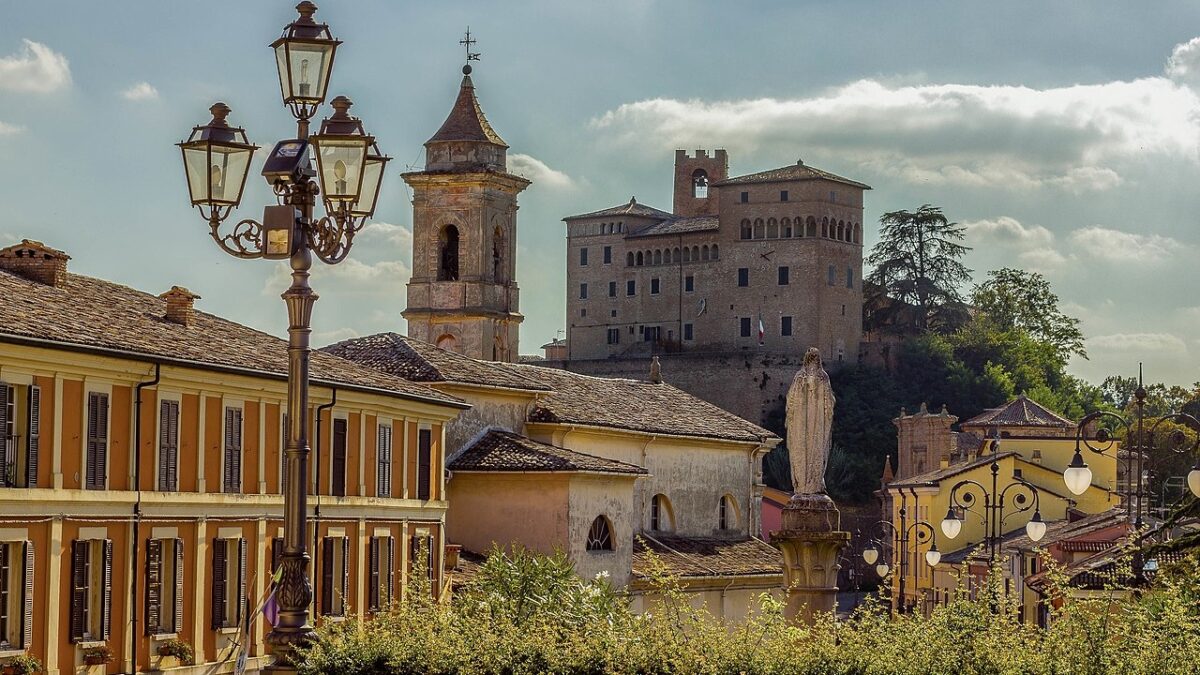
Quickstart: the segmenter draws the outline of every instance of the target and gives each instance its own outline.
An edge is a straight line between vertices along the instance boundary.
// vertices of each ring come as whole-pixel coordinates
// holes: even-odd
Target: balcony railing
[[[18,487],[18,457],[17,452],[20,435],[7,435],[0,438],[0,487]]]

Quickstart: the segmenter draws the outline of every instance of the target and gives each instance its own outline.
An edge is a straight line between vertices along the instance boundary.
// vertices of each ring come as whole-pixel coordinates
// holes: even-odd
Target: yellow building
[[[29,240],[0,251],[0,431],[4,432],[0,492],[0,586],[7,601],[0,610],[0,660],[27,652],[42,660],[48,674],[130,672],[174,665],[156,653],[165,640],[180,639],[194,646],[197,665],[172,671],[181,674],[227,672],[247,601],[255,607],[265,593],[282,533],[281,469],[286,388],[286,342],[193,308],[197,296],[177,287],[158,297],[99,279],[67,273],[69,255]],[[313,454],[310,507],[320,508],[313,536],[314,609],[321,621],[366,614],[407,589],[413,550],[428,550],[438,589],[446,508],[443,457],[445,425],[468,405],[451,395],[317,352],[312,358]],[[248,641],[250,669],[265,664],[263,637],[270,625],[255,620]],[[87,657],[107,647],[114,659],[106,665],[87,666]]]
[[[960,425],[961,432],[950,431],[957,419],[945,411],[931,413],[923,407],[914,416],[903,413],[894,421],[898,428],[899,470],[895,479],[883,486],[884,512],[899,527],[903,508],[909,525],[924,520],[934,529],[933,541],[916,542],[911,535],[904,567],[904,606],[929,608],[952,597],[964,572],[963,562],[972,554],[983,555],[983,565],[966,570],[980,576],[986,569],[988,549],[979,550],[986,540],[982,506],[985,492],[964,482],[973,481],[991,491],[995,476],[996,494],[1005,493],[1004,516],[1000,531],[1003,536],[1019,537],[1036,511],[1049,524],[1066,520],[1071,513],[1094,514],[1105,512],[1118,505],[1116,446],[1107,454],[1088,458],[1093,472],[1092,484],[1081,496],[1070,495],[1062,477],[1075,451],[1075,423],[1056,414],[1026,396],[1020,396],[1001,407],[990,410]],[[951,506],[951,491],[960,483],[959,502],[966,493],[972,494],[974,511],[963,512],[961,531],[951,540],[939,526]],[[895,551],[891,562],[893,594],[900,594],[900,551]],[[928,566],[925,555],[935,544],[942,558],[936,567]],[[1023,487],[1011,487],[1021,481],[1036,487],[1038,495],[1036,507]],[[937,468],[924,469],[926,461],[938,461]]]

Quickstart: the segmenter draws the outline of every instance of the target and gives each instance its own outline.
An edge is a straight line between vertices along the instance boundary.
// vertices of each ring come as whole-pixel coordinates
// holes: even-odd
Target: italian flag
[[[758,318],[758,337],[760,345],[762,345],[764,339],[765,329],[761,314]]]

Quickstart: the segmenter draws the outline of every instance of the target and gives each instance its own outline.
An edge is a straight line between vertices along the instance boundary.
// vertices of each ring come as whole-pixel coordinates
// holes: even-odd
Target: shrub
[[[191,664],[194,659],[194,651],[192,645],[186,641],[178,638],[174,638],[162,642],[158,645],[157,652],[160,656],[172,656],[178,659],[181,664]]]

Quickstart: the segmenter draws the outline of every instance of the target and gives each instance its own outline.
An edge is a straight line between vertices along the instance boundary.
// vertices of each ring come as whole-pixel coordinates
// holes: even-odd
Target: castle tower
[[[894,478],[898,481],[939,467],[943,458],[952,458],[956,455],[958,434],[950,428],[959,418],[948,413],[944,406],[939,413],[930,413],[926,404],[922,403],[917,414],[908,415],[903,408],[899,417],[892,420],[898,431],[898,459]]]
[[[407,306],[402,315],[408,321],[408,335],[477,359],[514,362],[518,355],[518,330],[523,317],[518,310],[518,291],[515,276],[517,194],[531,183],[506,171],[506,145],[489,124],[479,106],[467,64],[456,101],[442,126],[426,144],[426,165],[423,171],[405,173],[403,178],[413,190],[413,274],[407,286]]]
[[[698,149],[693,156],[684,150],[676,150],[673,208],[673,214],[686,217],[718,214],[718,190],[711,188],[712,184],[728,178],[728,159],[725,149],[717,149],[710,158],[704,149]]]

